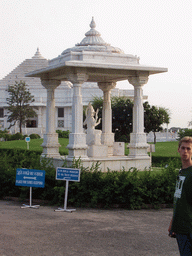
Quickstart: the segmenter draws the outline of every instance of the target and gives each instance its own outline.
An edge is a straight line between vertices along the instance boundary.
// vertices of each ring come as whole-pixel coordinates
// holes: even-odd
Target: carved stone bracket
[[[134,87],[137,86],[135,87],[139,86],[142,86],[148,82],[148,76],[149,76],[148,72],[138,72],[136,76],[134,76],[128,77],[128,79],[129,83],[133,85]]]
[[[87,72],[78,71],[77,72],[68,74],[68,75],[67,77],[70,82],[74,84],[81,84],[87,81],[88,77],[89,76],[85,73]]]
[[[115,88],[116,86],[116,82],[99,82],[98,84],[99,88],[103,91],[109,91]]]
[[[59,80],[49,80],[41,79],[41,84],[47,89],[55,89],[60,85],[61,81]]]

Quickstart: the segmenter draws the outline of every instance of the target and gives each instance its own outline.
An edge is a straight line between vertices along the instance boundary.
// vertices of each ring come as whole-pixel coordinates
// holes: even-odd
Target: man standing
[[[179,175],[177,179],[175,192],[174,197],[174,204],[173,217],[170,223],[169,229],[168,229],[170,237],[176,237],[180,253],[181,256],[192,256],[192,158],[192,137],[185,137],[180,140],[179,144],[178,151],[181,157],[182,164],[182,168],[179,172]]]

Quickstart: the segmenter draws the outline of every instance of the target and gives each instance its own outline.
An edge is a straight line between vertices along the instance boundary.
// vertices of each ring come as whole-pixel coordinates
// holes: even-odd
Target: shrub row
[[[167,167],[157,171],[148,170],[141,172],[135,169],[130,170],[110,171],[103,173],[99,167],[99,163],[94,165],[89,169],[82,168],[80,161],[73,162],[73,168],[77,167],[81,169],[81,175],[80,182],[69,182],[68,204],[78,207],[105,207],[118,206],[130,209],[138,209],[142,207],[152,206],[157,207],[162,204],[166,204],[171,205],[173,201],[173,197],[175,186],[175,182],[178,172],[174,161],[170,161]],[[19,197],[22,199],[29,199],[29,188],[15,186],[16,168],[23,168],[44,170],[46,171],[45,182],[45,188],[33,188],[33,199],[38,199],[47,200],[52,204],[61,205],[63,204],[65,189],[65,182],[61,181],[55,180],[55,169],[47,158],[40,161],[40,154],[30,151],[14,150],[0,150],[0,173],[1,177],[0,182],[0,198],[8,196],[13,197]]]
[[[0,131],[0,138],[2,138],[6,141],[20,140],[24,140],[27,136],[28,138],[28,135],[22,135],[21,133],[11,134],[5,131]],[[37,139],[41,137],[37,134],[33,134],[29,135],[29,137],[32,139]]]
[[[163,204],[172,205],[175,186],[175,181],[178,174],[178,170],[175,170],[174,164],[170,162],[167,168],[162,169],[159,171],[154,171],[148,170],[140,172],[136,169],[116,171],[110,171],[103,173],[94,167],[92,171],[88,170],[84,170],[81,174],[81,183],[72,183],[69,192],[69,202],[70,202],[78,206],[82,206],[97,207],[95,206],[108,207],[118,205],[130,209],[138,209],[150,206],[157,207]],[[58,186],[54,189],[57,191]]]
[[[27,138],[28,136],[28,135],[23,135],[20,133],[13,134],[7,133],[9,132],[5,129],[4,131],[0,130],[0,138],[2,138],[6,141],[17,140],[24,140],[26,136]],[[58,137],[61,138],[69,138],[70,131],[69,130],[65,131],[60,130],[56,130],[57,134],[58,132]],[[40,138],[40,135],[36,134],[33,134],[29,135],[29,136],[32,139],[36,139]]]

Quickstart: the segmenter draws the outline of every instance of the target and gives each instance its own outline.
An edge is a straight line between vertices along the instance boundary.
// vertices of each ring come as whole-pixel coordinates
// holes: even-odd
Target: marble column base
[[[101,143],[106,146],[108,146],[108,156],[112,156],[113,154],[114,137],[114,133],[102,133],[101,136]]]
[[[58,134],[56,133],[46,133],[48,134],[44,134],[44,140],[42,145],[41,145],[43,148],[43,152],[41,156],[45,157],[54,158],[61,158],[59,151],[60,144],[58,142]]]
[[[141,158],[142,157],[149,157],[148,153],[147,155],[147,151],[148,145],[146,139],[146,134],[144,133],[131,133],[130,136],[130,144],[128,145],[129,149],[129,154],[128,156],[132,158],[137,158],[137,157]]]
[[[83,134],[74,133],[70,133],[69,136],[69,143],[67,147],[69,152],[67,158],[79,158],[83,159],[88,158],[87,153],[87,149],[88,147],[86,143],[86,134],[82,133]]]

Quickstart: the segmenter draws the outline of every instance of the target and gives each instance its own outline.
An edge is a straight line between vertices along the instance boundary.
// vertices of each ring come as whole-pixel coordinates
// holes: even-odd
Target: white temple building
[[[18,82],[21,80],[26,82],[31,93],[34,97],[35,101],[31,104],[37,107],[37,117],[31,119],[22,130],[23,134],[29,135],[33,133],[37,133],[42,137],[46,130],[46,116],[47,94],[47,90],[42,86],[40,78],[30,77],[26,77],[25,75],[30,72],[35,70],[44,68],[48,66],[49,61],[40,55],[39,49],[31,59],[26,59],[18,66],[0,81],[0,130],[8,129],[9,125],[7,121],[7,106],[6,98],[8,97],[8,93],[6,90],[9,85],[14,85],[16,80]],[[73,92],[72,83],[68,81],[62,81],[59,87],[56,88],[55,93],[55,130],[67,130],[72,131],[72,104]],[[85,82],[82,86],[82,100],[83,106],[87,106],[88,104],[95,96],[102,97],[103,95],[102,91],[98,88],[97,83],[93,82]],[[112,96],[124,96],[133,100],[134,96],[134,92],[133,90],[114,88],[112,91]],[[19,132],[19,127],[17,123],[16,125],[10,128],[10,132],[13,133]],[[147,96],[144,97],[147,99]]]

